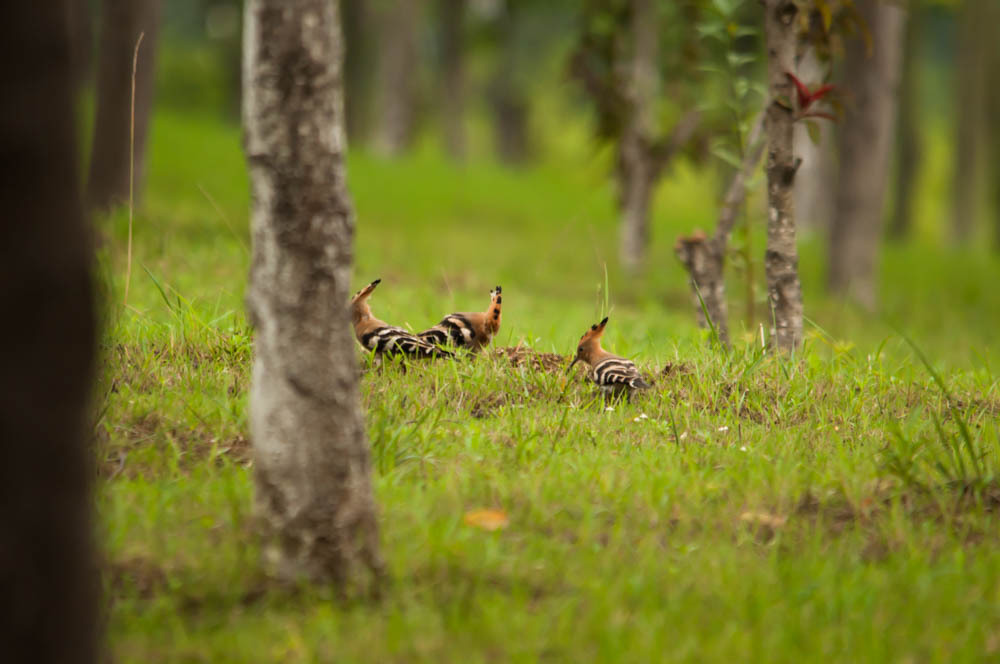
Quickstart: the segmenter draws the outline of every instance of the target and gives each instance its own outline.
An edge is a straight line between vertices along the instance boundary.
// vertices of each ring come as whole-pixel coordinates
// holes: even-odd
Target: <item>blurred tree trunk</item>
[[[379,55],[377,70],[377,104],[378,122],[376,140],[376,149],[386,156],[397,156],[408,150],[414,140],[418,99],[418,31],[422,0],[395,0],[381,3],[378,13]]]
[[[844,69],[845,88],[850,96],[846,116],[840,132],[840,165],[835,215],[829,247],[829,287],[832,292],[852,298],[866,308],[873,309],[876,304],[876,264],[881,242],[884,207],[896,113],[905,18],[905,11],[898,6],[873,0],[866,0],[857,4],[872,34],[872,52],[869,58],[864,40],[855,39],[848,43]]]
[[[99,639],[99,579],[92,545],[91,496],[92,453],[87,423],[96,344],[96,320],[91,278],[91,237],[86,228],[80,200],[73,96],[77,75],[67,0],[43,2],[15,2],[6,6],[0,28],[0,59],[9,64],[2,72],[4,97],[0,109],[0,203],[4,212],[0,230],[0,309],[9,323],[0,327],[0,425],[0,519],[3,525],[0,574],[0,662],[96,663]]]
[[[794,124],[793,111],[779,101],[792,99],[795,91],[786,73],[793,72],[796,41],[795,28],[797,8],[793,0],[765,0],[765,36],[770,103],[766,111],[765,129],[767,144],[766,168],[768,197],[768,222],[765,270],[773,323],[771,331],[772,342],[781,350],[792,351],[801,346],[803,331],[803,307],[801,285],[799,278],[793,193],[793,185],[798,165],[793,154]]]
[[[814,143],[810,137],[805,122],[795,123],[794,142],[797,156],[802,160],[794,181],[794,208],[796,212],[797,224],[801,229],[828,230],[833,214],[835,185],[837,173],[834,146],[834,131],[829,122],[815,122],[820,131],[818,142]],[[810,48],[798,62],[797,76],[811,87],[824,80],[827,67],[816,56],[814,50]]]
[[[655,103],[659,88],[658,81],[659,31],[654,0],[630,0],[631,14],[629,27],[632,34],[632,50],[626,94],[632,96],[619,145],[618,160],[619,190],[621,199],[620,260],[627,271],[635,273],[642,265],[650,235],[649,225],[650,205],[655,183],[660,174],[649,148],[656,130]]]
[[[144,178],[146,141],[155,83],[155,58],[160,12],[160,0],[102,0],[95,117],[87,196],[89,207],[99,209],[107,209],[127,201],[129,190],[129,148],[132,64],[135,46],[140,34],[145,32],[139,54],[135,93],[135,185],[137,196]]]
[[[900,80],[897,137],[895,188],[895,205],[888,231],[890,237],[899,240],[909,236],[913,224],[912,213],[914,194],[922,153],[920,130],[921,121],[918,72],[922,38],[922,10],[919,2],[911,1],[909,7]]]
[[[438,5],[440,25],[441,73],[441,115],[446,148],[449,155],[456,160],[464,160],[466,148],[466,140],[464,119],[465,113],[464,28],[466,0],[439,0]]]
[[[338,3],[321,0],[250,0],[246,12],[244,79],[245,146],[253,191],[252,223],[253,255],[247,303],[255,330],[255,351],[250,410],[256,474],[256,507],[266,540],[265,556],[280,577],[331,581],[343,588],[381,571],[375,506],[370,481],[371,466],[358,393],[359,377],[347,308],[354,227],[343,162],[345,143],[341,69],[342,47]]]
[[[370,0],[340,0],[345,48],[344,69],[345,105],[347,134],[351,143],[365,143],[371,130],[370,120],[372,105],[372,81],[375,76],[375,55],[373,45],[376,35],[374,29]]]
[[[990,123],[991,169],[991,190],[993,194],[993,218],[994,246],[1000,252],[1000,125],[996,123],[996,118],[1000,118],[1000,48],[992,48],[987,51],[989,57],[987,70],[989,78],[987,82],[989,111],[989,117],[994,120]],[[990,25],[997,25],[1000,20],[1000,3],[994,3],[989,8],[988,20]]]
[[[495,149],[501,161],[510,164],[522,164],[530,157],[529,118],[530,105],[518,76],[518,47],[515,10],[509,2],[505,2],[497,18],[497,39],[498,51],[496,67],[489,85],[488,94],[493,120]]]
[[[957,45],[955,81],[957,85],[955,115],[956,141],[953,189],[953,237],[958,242],[967,242],[974,229],[978,207],[979,184],[981,175],[981,158],[980,143],[986,132],[985,117],[985,72],[987,40],[995,40],[996,26],[987,24],[989,4],[998,0],[964,0],[960,8]]]

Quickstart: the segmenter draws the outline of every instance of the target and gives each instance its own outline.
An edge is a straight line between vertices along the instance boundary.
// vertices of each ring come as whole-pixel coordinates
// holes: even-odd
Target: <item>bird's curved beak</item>
[[[568,373],[580,358],[577,356],[570,364],[567,368],[566,372]]]

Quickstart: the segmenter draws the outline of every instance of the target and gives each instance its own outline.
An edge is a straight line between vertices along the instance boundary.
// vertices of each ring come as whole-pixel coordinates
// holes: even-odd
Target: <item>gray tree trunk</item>
[[[848,45],[845,66],[845,84],[852,97],[840,134],[840,164],[835,215],[829,247],[829,288],[833,292],[853,299],[871,310],[876,306],[876,265],[882,236],[885,197],[894,135],[893,127],[896,114],[905,12],[901,7],[875,0],[866,0],[858,5],[871,31],[874,51],[868,58],[864,40],[854,39]]]
[[[353,217],[346,185],[343,158],[345,143],[341,69],[342,51],[338,4],[327,0],[249,0],[245,17],[244,102],[245,145],[253,193],[252,220],[253,255],[247,304],[255,332],[255,355],[250,406],[256,477],[256,507],[266,538],[265,556],[280,577],[329,580],[343,587],[381,570],[375,507],[370,480],[371,465],[358,394],[358,372],[347,306],[352,259]]]
[[[372,130],[373,86],[376,70],[376,52],[377,32],[375,28],[371,0],[340,0],[345,47],[344,68],[345,107],[347,134],[352,145],[366,143]]]
[[[964,0],[960,8],[955,77],[957,87],[955,113],[955,163],[953,171],[953,237],[959,243],[967,242],[974,231],[978,208],[979,185],[982,172],[982,151],[979,144],[986,133],[985,112],[987,40],[995,40],[996,26],[988,23],[988,6],[998,0]]]
[[[146,140],[155,84],[155,58],[160,12],[160,0],[102,0],[95,119],[89,174],[87,199],[89,207],[105,210],[128,201],[130,164],[129,153],[132,63],[135,45],[141,33],[145,33],[140,49],[136,74],[135,103],[135,188],[138,193],[144,180]]]
[[[793,0],[765,0],[765,36],[770,101],[766,111],[765,129],[767,144],[766,168],[768,197],[768,220],[765,271],[773,322],[771,330],[772,342],[781,350],[792,351],[801,346],[803,331],[803,309],[801,283],[799,279],[793,195],[793,185],[798,164],[793,153],[794,121],[793,110],[786,105],[794,96],[794,88],[786,73],[794,71],[796,6]]]
[[[418,49],[417,32],[422,0],[396,0],[382,3],[378,13],[379,41],[379,58],[377,68],[376,110],[378,117],[374,147],[382,154],[388,156],[398,156],[407,150],[412,144],[415,134],[418,91]]]
[[[439,0],[438,8],[441,33],[440,41],[441,55],[441,118],[446,150],[452,159],[459,160],[464,159],[466,150],[465,115],[464,27],[466,0]]]
[[[0,598],[0,661],[44,664],[97,662],[100,637],[99,578],[93,549],[91,480],[93,469],[89,399],[96,348],[96,317],[91,275],[92,245],[81,208],[73,95],[77,73],[72,53],[68,0],[16,2],[5,5],[0,31],[3,101],[0,105],[0,272],[0,307],[6,323],[0,327],[0,502]]]
[[[837,175],[833,126],[828,122],[820,120],[815,123],[819,130],[819,142],[814,143],[804,122],[796,122],[794,141],[796,156],[802,160],[796,175],[794,186],[794,208],[796,212],[797,224],[800,229],[815,231],[828,229],[833,216],[835,183]],[[816,56],[814,50],[810,48],[798,62],[797,76],[811,87],[822,81],[827,68]]]
[[[628,71],[628,81],[625,93],[629,103],[629,110],[619,148],[618,162],[622,218],[621,223],[620,260],[626,270],[633,273],[641,269],[650,235],[649,222],[651,199],[659,170],[655,164],[650,149],[656,131],[655,102],[658,91],[658,73],[659,37],[656,5],[653,0],[631,0],[631,15],[632,51]]]
[[[922,10],[917,2],[910,2],[905,34],[900,79],[897,131],[896,170],[894,189],[895,204],[888,228],[889,237],[899,240],[908,236],[912,227],[913,205],[917,177],[922,156],[922,145],[920,131],[921,118],[919,89],[919,63],[922,38]]]
[[[505,1],[496,19],[495,34],[497,52],[495,69],[492,74],[487,93],[492,117],[495,151],[501,162],[512,165],[522,164],[528,160],[531,152],[530,129],[530,106],[519,71],[519,51],[521,47],[518,37],[519,18],[515,4]]]

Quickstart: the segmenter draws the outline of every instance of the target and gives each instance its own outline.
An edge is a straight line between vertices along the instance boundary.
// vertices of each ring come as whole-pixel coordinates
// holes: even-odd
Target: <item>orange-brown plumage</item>
[[[404,355],[410,357],[440,357],[451,356],[451,354],[438,348],[432,344],[400,327],[392,326],[375,317],[372,313],[368,300],[374,290],[381,280],[376,279],[358,292],[351,300],[350,305],[352,320],[357,340],[366,350],[374,352],[378,355]]]
[[[619,395],[623,393],[627,394],[636,389],[644,389],[652,387],[643,380],[636,366],[632,361],[613,354],[603,349],[600,341],[608,321],[606,316],[601,322],[593,325],[584,334],[579,342],[576,355],[570,366],[581,360],[590,367],[589,378],[605,392]]]
[[[418,334],[421,338],[431,343],[445,346],[450,345],[469,349],[475,351],[489,344],[500,328],[502,316],[502,289],[498,285],[490,294],[490,304],[484,312],[460,312],[447,315],[435,326]]]

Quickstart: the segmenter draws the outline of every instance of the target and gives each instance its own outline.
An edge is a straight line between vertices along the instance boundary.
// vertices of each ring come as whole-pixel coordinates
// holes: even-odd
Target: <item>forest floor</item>
[[[643,278],[625,279],[615,266],[616,228],[605,154],[577,164],[557,161],[516,172],[492,165],[453,166],[425,151],[395,163],[352,154],[348,175],[358,214],[355,286],[382,277],[371,306],[385,321],[422,329],[450,311],[485,309],[492,286],[503,285],[504,323],[493,350],[473,358],[364,372],[362,386],[390,585],[380,603],[339,598],[327,588],[278,588],[266,578],[252,524],[252,466],[246,416],[253,339],[242,306],[249,256],[247,185],[236,127],[165,113],[154,122],[147,194],[136,216],[134,261],[128,306],[124,307],[126,215],[102,221],[101,281],[107,297],[95,426],[100,476],[97,503],[105,562],[109,639],[117,661],[289,662],[682,661],[977,661],[1000,657],[1000,493],[998,481],[1000,259],[985,252],[942,249],[925,218],[914,243],[885,250],[880,314],[873,316],[824,298],[822,238],[803,234],[801,260],[808,318],[806,346],[793,358],[762,353],[758,325],[767,315],[758,288],[752,325],[745,321],[742,274],[736,261],[730,289],[735,348],[721,352],[695,325],[684,276],[670,249],[676,234],[713,225],[716,185],[710,176],[681,165],[658,193],[650,265]],[[634,359],[655,387],[632,402],[606,407],[580,372],[563,370],[583,330],[611,309],[605,347]],[[484,508],[504,513],[499,523],[479,523],[467,514]],[[752,234],[753,254],[763,254],[760,231]],[[902,333],[927,355],[926,366]]]

